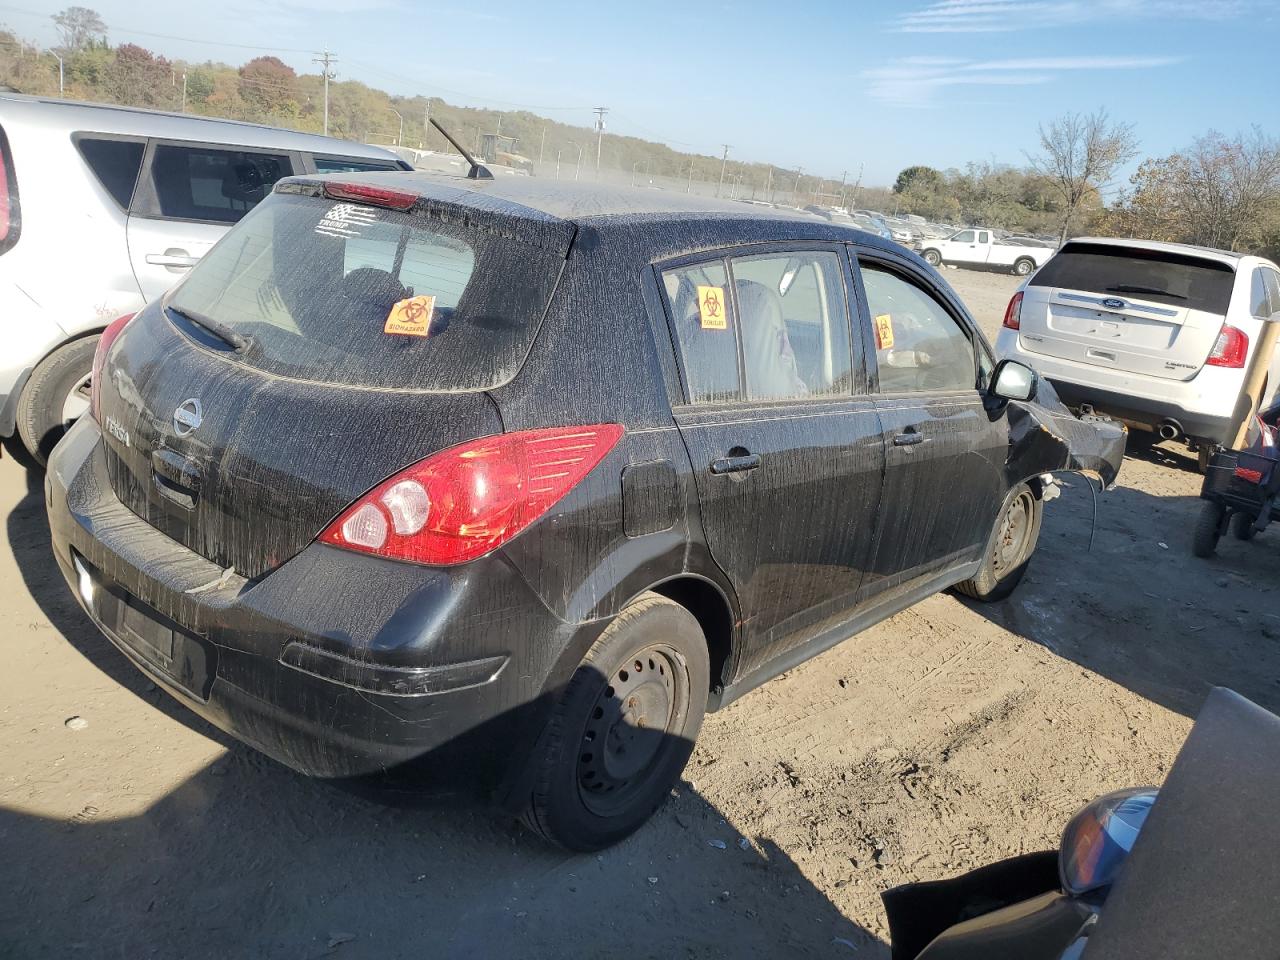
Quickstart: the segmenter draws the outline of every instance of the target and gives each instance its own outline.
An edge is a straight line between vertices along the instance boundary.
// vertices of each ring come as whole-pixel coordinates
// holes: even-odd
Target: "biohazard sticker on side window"
[[[333,205],[324,215],[314,228],[315,233],[342,239],[360,237],[362,228],[378,221],[378,212],[366,206],[340,202]]]
[[[436,298],[432,295],[418,295],[399,301],[393,305],[384,326],[384,334],[390,334],[424,337],[430,336]]]
[[[717,286],[709,286],[697,285],[700,324],[703,329],[722,330],[727,330],[727,310],[725,302],[724,288]]]
[[[894,334],[891,314],[882,314],[874,317],[874,322],[877,345],[879,350],[891,349],[894,345]]]

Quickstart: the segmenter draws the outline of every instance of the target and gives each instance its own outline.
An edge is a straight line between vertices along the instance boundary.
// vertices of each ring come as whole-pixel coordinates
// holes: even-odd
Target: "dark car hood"
[[[1010,444],[1005,467],[1010,486],[1038,473],[1065,470],[1098,474],[1107,488],[1114,483],[1121,467],[1127,438],[1127,428],[1117,422],[1103,419],[1079,419],[1068,410],[1047,381],[1038,378],[1035,400],[1029,401],[1011,401],[1007,410]]]

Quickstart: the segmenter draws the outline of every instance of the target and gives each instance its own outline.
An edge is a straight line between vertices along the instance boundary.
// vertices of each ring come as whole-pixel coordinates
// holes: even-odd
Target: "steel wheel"
[[[992,564],[998,579],[1003,577],[1022,563],[1027,547],[1031,531],[1034,506],[1034,497],[1028,489],[1013,499],[999,523],[992,554]]]
[[[609,684],[599,694],[582,735],[577,774],[578,790],[584,806],[597,816],[608,817],[628,808],[646,790],[664,752],[671,745],[673,732],[680,730],[689,704],[689,681],[681,657],[667,644],[654,644],[639,651],[608,678]]]

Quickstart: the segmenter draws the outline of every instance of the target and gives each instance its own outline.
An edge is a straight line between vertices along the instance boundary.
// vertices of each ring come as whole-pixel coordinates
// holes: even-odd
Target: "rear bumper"
[[[1238,404],[1245,371],[1204,366],[1191,380],[1173,380],[1080,363],[1033,352],[1024,348],[1017,331],[1001,327],[996,344],[998,356],[1011,358],[1030,366],[1051,383],[1064,403],[1072,407],[1088,404],[1101,413],[1153,428],[1166,419],[1177,420],[1186,436],[1227,444],[1239,420]]]
[[[1171,419],[1177,422],[1186,436],[1222,444],[1228,443],[1233,433],[1233,416],[1215,416],[1186,409],[1178,403],[1122,394],[1061,380],[1049,375],[1048,379],[1066,405],[1076,407],[1086,404],[1098,411],[1119,419],[1155,427],[1165,420]]]
[[[329,778],[358,777],[398,769],[495,786],[527,756],[550,706],[546,688],[557,655],[573,639],[574,629],[553,616],[500,554],[452,571],[398,563],[313,545],[259,581],[246,581],[215,566],[145,523],[121,504],[108,485],[97,424],[81,418],[55,450],[45,480],[54,555],[71,588],[104,634],[159,685],[212,724],[305,775]],[[225,583],[192,592],[222,578]]]

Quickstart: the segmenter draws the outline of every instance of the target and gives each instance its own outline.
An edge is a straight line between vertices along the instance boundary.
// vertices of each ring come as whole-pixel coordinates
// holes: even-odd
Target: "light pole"
[[[568,141],[570,145],[576,147],[578,152],[575,170],[575,181],[579,180],[580,174],[582,155],[583,148],[581,144],[575,141]]]
[[[432,97],[427,97],[424,112],[424,135],[423,146],[426,150],[427,140],[431,132],[430,119],[430,110]]]
[[[723,144],[724,149],[722,157],[722,166],[715,196],[719,198],[723,186],[727,161],[727,155],[731,146],[728,144]]]
[[[399,118],[399,130],[396,141],[396,146],[400,146],[402,142],[404,119],[402,115],[393,107],[389,106],[387,109],[394,113]]]
[[[793,206],[799,207],[799,189],[802,178],[803,167],[799,167],[797,171],[797,176],[795,185],[793,189]]]
[[[646,169],[646,175],[648,162],[647,158],[639,161],[634,162],[632,168],[631,186],[633,187],[636,185],[635,180],[636,170],[639,165],[644,164]]]
[[[555,180],[560,178],[560,159],[563,148],[558,148],[556,154]]]
[[[64,63],[63,59],[60,55],[53,53],[59,64],[59,96],[63,98],[64,92]]]

